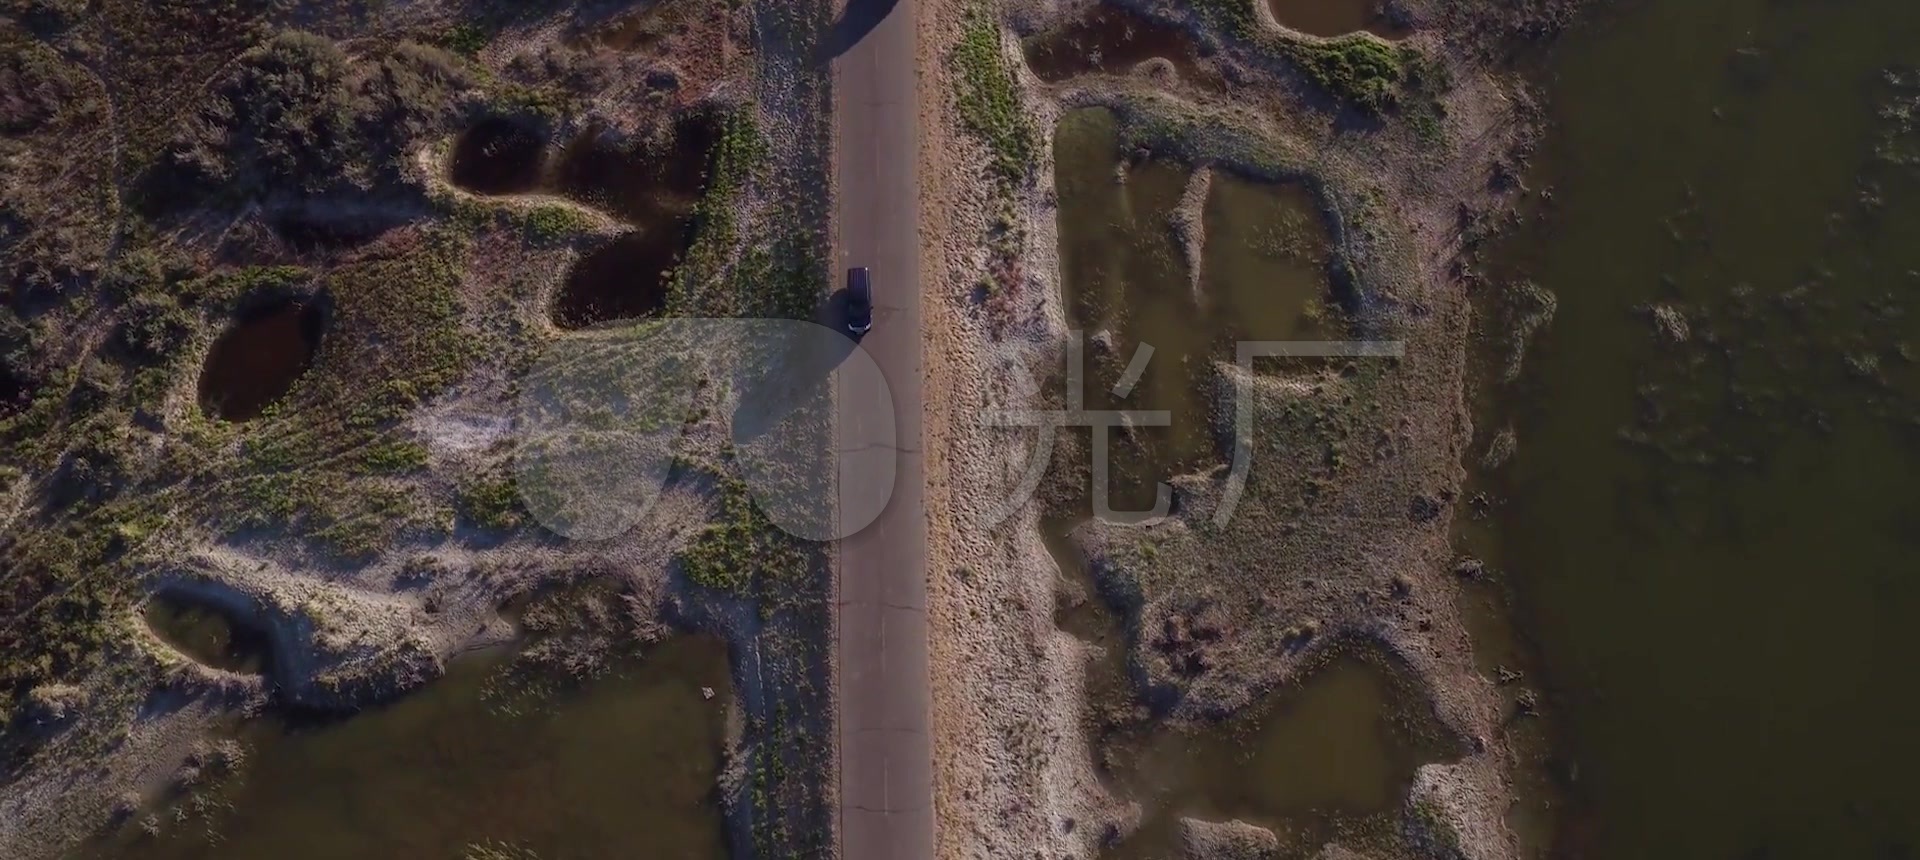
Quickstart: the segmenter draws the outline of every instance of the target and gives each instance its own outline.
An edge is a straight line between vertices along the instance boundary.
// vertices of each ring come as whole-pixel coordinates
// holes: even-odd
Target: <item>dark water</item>
[[[621,14],[605,22],[569,34],[563,39],[567,44],[577,47],[596,47],[625,52],[647,52],[659,46],[670,37],[687,33],[690,28],[689,19],[700,14],[711,14],[725,8],[725,4],[708,3],[703,0],[658,0],[654,2],[638,4],[643,8]]]
[[[450,179],[457,186],[479,194],[503,194],[529,192],[538,188],[542,180],[547,146],[546,135],[525,123],[511,118],[497,117],[484,120],[457,138],[450,163]]]
[[[726,856],[716,788],[730,692],[725,645],[714,639],[688,636],[656,646],[643,659],[618,661],[608,674],[577,689],[535,696],[503,681],[501,656],[458,662],[446,677],[390,706],[327,725],[297,728],[266,722],[242,732],[249,752],[232,784],[217,795],[227,807],[166,823],[159,838],[142,836],[132,826],[94,856],[149,860],[404,858],[466,858],[479,846],[525,850],[504,857],[721,860]],[[712,700],[702,697],[702,685],[715,689]]]
[[[690,217],[652,229],[625,234],[583,255],[570,270],[552,309],[555,325],[567,329],[578,329],[606,321],[640,318],[663,309],[669,294],[669,273],[693,239],[694,225]]]
[[[346,249],[364,245],[372,241],[399,223],[391,217],[373,213],[355,213],[337,217],[317,217],[309,213],[287,212],[269,219],[272,231],[295,250],[303,253]]]
[[[481,194],[548,193],[563,196],[627,222],[634,230],[584,254],[569,272],[551,311],[556,325],[569,329],[649,315],[662,307],[668,292],[664,280],[682,258],[696,237],[696,210],[707,186],[721,126],[717,118],[704,112],[682,117],[656,135],[630,138],[597,127],[583,131],[550,156],[546,136],[518,120],[497,117],[481,121],[456,140],[449,177],[459,187]],[[644,14],[625,20],[650,21]]]
[[[668,34],[667,25],[650,11],[641,13],[625,15],[607,24],[568,40],[575,45],[593,44],[618,51],[646,51],[661,43]]]
[[[1266,0],[1276,19],[1283,26],[1311,35],[1329,37],[1364,31],[1388,38],[1396,38],[1406,34],[1384,12],[1382,0]]]
[[[266,671],[271,654],[268,638],[260,631],[238,624],[216,610],[159,597],[149,600],[144,616],[146,624],[156,635],[191,659],[217,669],[248,674],[259,674]]]
[[[1159,58],[1171,61],[1181,78],[1218,89],[1223,83],[1216,74],[1200,66],[1197,44],[1182,29],[1143,17],[1121,7],[1097,3],[1064,27],[1029,39],[1024,49],[1027,61],[1037,77],[1049,82],[1058,82],[1089,73],[1125,74],[1144,61]]]
[[[694,115],[680,120],[664,140],[619,140],[599,131],[586,131],[566,147],[554,165],[551,180],[555,192],[610,213],[633,225],[635,231],[583,256],[571,270],[553,308],[554,322],[564,328],[579,328],[614,320],[640,318],[661,308],[668,292],[664,280],[696,239],[695,211],[707,184],[720,127],[712,116]]]
[[[1520,623],[1547,666],[1548,718],[1566,737],[1555,771],[1576,803],[1560,830],[1558,856],[1604,858],[1896,858],[1920,855],[1920,737],[1913,731],[1920,648],[1906,632],[1920,611],[1920,423],[1915,345],[1920,334],[1920,191],[1910,159],[1920,149],[1908,124],[1920,97],[1920,4],[1887,0],[1822,3],[1769,0],[1626,2],[1561,47],[1550,92],[1561,127],[1547,153],[1555,198],[1549,227],[1511,243],[1512,266],[1558,296],[1558,314],[1505,405],[1519,444],[1510,466],[1494,475],[1501,554],[1524,610]]]
[[[641,227],[652,225],[660,216],[690,213],[706,186],[713,150],[721,131],[718,121],[706,114],[693,114],[681,119],[659,138],[627,139],[603,130],[587,130],[568,143],[555,161],[551,183],[555,191]]]
[[[255,417],[288,392],[301,375],[309,368],[323,336],[327,316],[320,300],[310,299],[287,299],[243,313],[234,325],[213,343],[199,381],[199,398],[206,413],[230,421],[244,421]]]

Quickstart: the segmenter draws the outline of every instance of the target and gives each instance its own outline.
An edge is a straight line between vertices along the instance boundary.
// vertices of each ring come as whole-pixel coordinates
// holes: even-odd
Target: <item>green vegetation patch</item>
[[[1034,131],[1022,107],[1016,83],[1002,52],[999,26],[993,17],[976,7],[966,16],[961,39],[949,59],[958,74],[957,93],[958,107],[963,125],[988,146],[995,175],[1004,185],[1015,185],[1026,179],[1034,161]]]
[[[806,543],[778,528],[755,506],[745,482],[732,478],[725,478],[721,487],[719,519],[702,530],[681,554],[681,561],[690,580],[704,587],[741,594],[760,581],[791,583],[801,579],[816,566],[816,552]]]
[[[1251,37],[1257,30],[1257,20],[1253,4],[1257,0],[1188,0],[1189,4],[1211,28],[1243,38]]]
[[[496,532],[511,531],[524,525],[528,519],[520,501],[516,482],[509,476],[485,476],[468,481],[459,488],[457,503],[460,513],[477,527]]]
[[[0,277],[6,285],[0,292],[6,298],[59,294],[70,289],[103,260],[112,244],[112,222],[117,210],[114,181],[113,113],[101,87],[80,64],[69,62],[45,45],[0,34],[0,185],[7,189],[0,201]]]
[[[123,635],[116,621],[127,605],[129,573],[123,562],[128,548],[164,522],[148,505],[122,503],[88,513],[56,527],[22,531],[0,541],[0,622],[0,682],[0,705],[9,705],[36,684],[72,677],[100,666],[106,652]],[[124,464],[110,457],[92,468],[114,469]],[[0,728],[5,726],[11,714],[0,706]]]
[[[1296,41],[1288,43],[1288,54],[1310,79],[1323,90],[1370,113],[1379,114],[1396,105],[1400,99],[1401,85],[1408,79],[1408,64],[1420,56],[1413,48],[1397,48],[1369,35],[1355,34],[1325,41]]]
[[[91,5],[78,29],[88,31],[112,72],[103,76],[111,91],[130,165],[150,164],[161,154],[183,115],[192,112],[203,87],[235,58],[272,34],[267,22],[276,4],[271,0],[102,0]]]
[[[729,263],[734,260],[741,244],[740,207],[744,189],[764,171],[770,149],[751,108],[740,108],[721,118],[707,189],[697,207],[697,237],[670,277],[673,293],[670,300],[674,315],[716,317],[753,315],[753,297],[764,286],[759,280],[744,278],[738,263],[729,275]],[[766,255],[764,244],[754,243],[745,253]]]
[[[1402,49],[1407,75],[1401,100],[1401,113],[1419,138],[1428,143],[1437,144],[1444,141],[1444,126],[1446,115],[1444,97],[1453,87],[1453,79],[1447,67],[1437,60],[1410,48]]]
[[[472,22],[462,22],[449,27],[442,33],[437,41],[441,47],[454,53],[471,58],[476,56],[492,41],[493,33],[488,28]]]
[[[535,243],[546,244],[560,242],[591,230],[594,224],[589,216],[573,207],[555,204],[544,204],[527,211],[522,219],[527,238]],[[476,207],[481,215],[489,214],[483,207]]]

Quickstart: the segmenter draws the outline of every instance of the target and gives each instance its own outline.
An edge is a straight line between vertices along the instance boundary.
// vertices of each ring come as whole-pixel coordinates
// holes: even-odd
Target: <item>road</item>
[[[870,267],[875,297],[875,322],[861,343],[886,377],[892,405],[866,391],[840,391],[838,425],[842,452],[865,445],[876,422],[893,421],[898,452],[893,493],[876,521],[838,546],[838,629],[836,639],[841,860],[932,860],[934,849],[933,781],[926,603],[926,524],[922,455],[922,375],[917,167],[916,31],[913,0],[851,0],[829,38],[835,104],[837,197],[835,255],[840,270],[859,265]]]

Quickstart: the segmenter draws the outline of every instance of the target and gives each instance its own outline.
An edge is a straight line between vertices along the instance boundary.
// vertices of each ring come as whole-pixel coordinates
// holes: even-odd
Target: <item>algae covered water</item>
[[[1573,803],[1559,825],[1554,856],[1589,858],[1899,858],[1920,853],[1920,741],[1912,730],[1920,647],[1906,633],[1920,609],[1920,259],[1920,136],[1920,5],[1895,0],[1818,3],[1765,0],[1665,0],[1608,6],[1556,50],[1547,87],[1556,120],[1541,181],[1553,189],[1545,226],[1508,243],[1512,277],[1529,279],[1557,297],[1557,312],[1480,441],[1509,425],[1518,444],[1509,464],[1491,474],[1503,568],[1522,608],[1521,625],[1544,663],[1546,715],[1564,741],[1550,768]]]
[[[682,636],[651,648],[644,657],[615,659],[601,676],[579,684],[542,681],[507,671],[507,654],[457,660],[446,677],[394,703],[337,722],[307,726],[266,719],[244,728],[238,737],[244,754],[227,783],[197,792],[206,800],[177,802],[157,818],[159,836],[147,836],[135,822],[82,856],[148,860],[388,857],[451,858],[660,858],[664,860],[723,860],[726,856],[718,781],[731,696],[726,646],[712,637]]]
[[[1338,328],[1327,275],[1329,238],[1311,195],[1301,186],[1253,180],[1216,169],[1199,189],[1193,167],[1167,157],[1122,152],[1118,119],[1106,109],[1088,108],[1065,114],[1055,134],[1063,295],[1070,324],[1086,338],[1086,403],[1093,409],[1168,411],[1164,425],[1128,427],[1116,449],[1115,498],[1137,509],[1151,504],[1156,483],[1224,461],[1212,427],[1213,361],[1232,361],[1236,341],[1313,338]],[[1185,195],[1204,192],[1196,211],[1202,231],[1197,256],[1184,246],[1177,228]],[[1144,359],[1137,385],[1115,387],[1132,363]]]

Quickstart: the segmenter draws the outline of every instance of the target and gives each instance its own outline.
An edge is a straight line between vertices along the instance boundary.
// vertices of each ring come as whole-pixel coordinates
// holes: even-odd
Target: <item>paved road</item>
[[[921,449],[922,377],[918,243],[916,36],[913,0],[851,0],[830,38],[838,146],[835,156],[838,181],[836,257],[840,270],[861,264],[871,268],[876,304],[874,327],[862,341],[889,382],[891,409],[871,392],[842,390],[838,402],[842,451],[865,444],[876,422],[893,421],[899,450],[892,496],[877,521],[839,545],[838,686],[841,860],[931,860],[934,849],[932,762],[926,600],[926,523]]]

